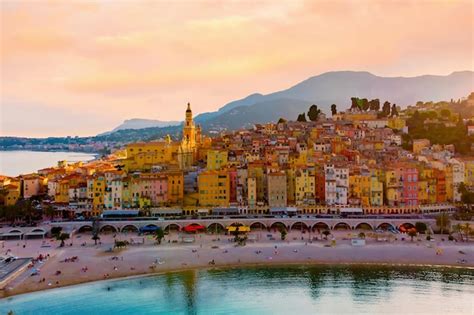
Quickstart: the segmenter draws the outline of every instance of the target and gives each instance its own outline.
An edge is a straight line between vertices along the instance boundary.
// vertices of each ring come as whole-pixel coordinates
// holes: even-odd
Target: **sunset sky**
[[[165,120],[182,120],[187,102],[191,102],[194,113],[216,110],[226,103],[255,92],[268,93],[289,87],[311,76],[333,70],[365,70],[382,76],[412,76],[424,74],[449,74],[454,71],[474,70],[473,1],[295,1],[52,1],[40,0],[28,2],[1,0],[1,87],[1,118],[0,135],[35,136],[93,135],[113,128],[128,118],[145,118]]]

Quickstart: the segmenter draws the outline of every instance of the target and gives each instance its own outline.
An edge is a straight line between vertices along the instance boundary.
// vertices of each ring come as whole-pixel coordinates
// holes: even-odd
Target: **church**
[[[183,127],[183,134],[181,142],[178,153],[178,161],[181,169],[184,170],[189,169],[193,164],[197,157],[198,152],[198,148],[201,144],[202,139],[201,132],[201,128],[198,124],[197,128],[194,123],[190,103],[188,103],[185,115],[185,119]]]
[[[198,150],[202,142],[201,127],[195,125],[190,104],[189,102],[186,109],[181,141],[172,141],[169,135],[163,140],[159,141],[130,143],[126,147],[126,159],[121,161],[124,165],[125,171],[150,171],[154,166],[166,164],[171,165],[176,165],[182,170],[189,170],[197,160],[198,154]]]

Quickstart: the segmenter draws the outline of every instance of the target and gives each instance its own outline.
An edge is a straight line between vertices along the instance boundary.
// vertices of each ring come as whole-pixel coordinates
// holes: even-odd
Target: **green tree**
[[[161,244],[162,240],[164,237],[164,233],[163,229],[159,228],[155,231],[155,236],[154,234],[155,240],[159,243],[157,244]]]
[[[417,231],[417,232],[423,234],[427,229],[427,225],[423,222],[417,222],[415,223],[415,227]]]
[[[281,240],[285,241],[284,240],[286,239],[287,233],[286,229],[282,229],[284,228],[280,229],[280,232]]]
[[[388,117],[390,114],[391,106],[390,102],[386,101],[385,101],[382,108],[382,113],[384,117]]]
[[[301,113],[303,114],[299,114],[297,118],[297,121],[300,122],[307,122],[306,118],[305,113]]]
[[[94,233],[93,237],[92,235],[92,240],[94,240],[95,244],[96,245],[97,245],[97,241],[98,241],[100,240],[100,236],[98,234]]]
[[[58,236],[61,232],[62,231],[62,227],[52,227],[51,230],[51,235],[54,237]]]
[[[396,104],[393,104],[391,108],[391,115],[392,117],[400,115],[398,113],[398,108],[397,110]]]
[[[363,98],[362,100],[361,98],[361,107],[363,111],[365,111],[369,110],[370,106],[369,102],[367,98]]]
[[[43,215],[49,218],[49,219],[53,219],[54,215],[55,215],[55,211],[53,206],[49,204],[47,204],[43,206]]]
[[[332,116],[336,115],[337,113],[337,108],[336,104],[332,104],[331,106],[331,110]]]
[[[351,105],[350,109],[352,110],[357,109],[362,109],[361,99],[360,99],[357,97],[352,97],[351,100]]]
[[[449,227],[450,223],[450,219],[448,214],[446,213],[440,213],[436,218],[436,224],[440,229],[440,233],[444,235],[444,231]]]
[[[61,233],[56,235],[56,240],[61,241],[60,246],[60,247],[64,247],[65,245],[65,240],[69,239],[69,237],[70,237],[68,233]]]
[[[377,111],[381,110],[380,109],[380,100],[378,99],[374,99],[369,102],[369,106],[370,110]]]
[[[318,120],[322,110],[318,109],[318,106],[314,104],[310,106],[308,113],[308,118],[312,121],[316,121]]]
[[[411,238],[411,241],[413,241],[413,238],[418,235],[417,234],[416,230],[412,229],[408,231],[408,236],[412,237]]]

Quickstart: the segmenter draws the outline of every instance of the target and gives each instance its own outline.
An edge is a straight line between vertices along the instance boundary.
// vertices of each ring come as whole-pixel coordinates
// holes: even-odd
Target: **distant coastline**
[[[58,161],[64,160],[73,162],[80,161],[91,161],[96,159],[100,156],[97,153],[74,151],[56,150],[58,151],[31,150],[26,150],[0,150],[0,175],[10,176],[14,177],[23,174],[33,173],[41,169],[56,166]]]

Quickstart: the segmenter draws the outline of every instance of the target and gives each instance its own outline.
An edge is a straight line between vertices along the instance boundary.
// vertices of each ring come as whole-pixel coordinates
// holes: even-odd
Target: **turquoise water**
[[[284,267],[206,270],[172,273],[156,276],[94,283],[17,296],[0,300],[0,314],[5,314],[11,309],[16,314],[197,314],[395,314],[474,314],[474,270],[464,269],[402,267],[323,266],[315,267]]]
[[[0,151],[0,175],[15,176],[35,172],[40,169],[53,166],[56,166],[58,161],[64,160],[72,162],[82,161],[86,161],[94,159],[95,155],[86,153],[70,152],[49,152],[27,151]]]

